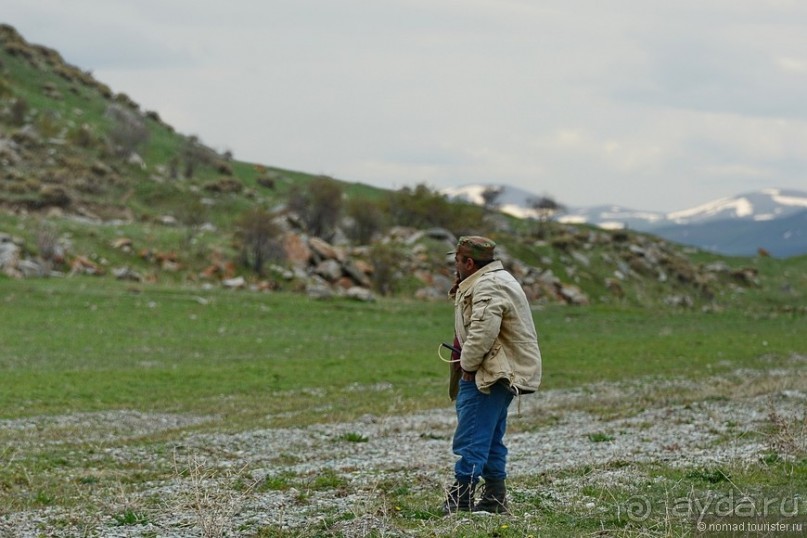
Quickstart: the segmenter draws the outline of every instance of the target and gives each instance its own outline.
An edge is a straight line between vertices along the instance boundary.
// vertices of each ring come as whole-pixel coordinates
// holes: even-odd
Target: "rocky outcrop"
[[[286,227],[272,257],[276,261],[268,266],[260,277],[220,253],[213,253],[207,266],[200,270],[189,266],[177,252],[167,252],[136,244],[128,237],[116,238],[109,246],[126,255],[139,258],[138,263],[111,266],[97,255],[65,252],[60,246],[60,264],[36,254],[19,239],[0,232],[0,271],[14,278],[81,275],[105,276],[136,282],[154,282],[167,273],[176,273],[209,286],[258,291],[293,290],[321,299],[342,297],[371,302],[380,294],[408,295],[420,300],[444,300],[454,281],[453,257],[448,253],[456,243],[456,236],[444,229],[421,230],[395,226],[371,246],[356,246],[346,243],[334,244]],[[498,257],[521,284],[529,300],[535,304],[587,305],[593,302],[609,302],[636,299],[637,290],[651,286],[669,290],[656,301],[670,307],[692,307],[699,301],[713,299],[721,288],[760,286],[760,276],[754,268],[731,268],[724,262],[698,264],[664,241],[648,236],[570,228],[554,241],[540,241],[526,247],[532,250],[550,253],[540,258],[539,264],[530,264],[512,255],[503,244],[497,248]],[[601,295],[591,296],[591,289],[603,290]]]

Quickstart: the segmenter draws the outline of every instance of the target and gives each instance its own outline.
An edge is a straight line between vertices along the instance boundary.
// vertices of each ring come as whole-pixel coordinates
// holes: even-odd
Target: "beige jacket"
[[[488,393],[492,385],[501,379],[506,381],[518,393],[537,391],[541,381],[542,362],[537,335],[529,303],[518,281],[504,269],[501,261],[494,261],[483,267],[460,283],[453,296],[455,307],[455,331],[462,349],[460,364],[463,370],[475,373],[476,384],[480,391]],[[449,394],[453,401],[457,396],[459,373],[452,370]]]

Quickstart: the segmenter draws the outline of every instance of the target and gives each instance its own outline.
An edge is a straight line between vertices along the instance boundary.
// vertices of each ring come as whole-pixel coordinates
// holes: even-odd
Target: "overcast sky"
[[[56,49],[70,62],[153,111],[184,134],[194,134],[218,150],[231,150],[238,159],[391,188],[422,183],[437,188],[476,183],[509,184],[551,197],[570,207],[613,203],[636,209],[673,211],[753,190],[778,187],[807,190],[807,0],[221,0],[0,0],[0,20],[17,28],[26,40]]]

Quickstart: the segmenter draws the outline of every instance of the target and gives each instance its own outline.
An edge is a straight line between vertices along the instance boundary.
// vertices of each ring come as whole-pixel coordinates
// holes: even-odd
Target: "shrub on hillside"
[[[384,225],[384,211],[378,204],[365,200],[353,198],[347,202],[346,214],[349,218],[349,223],[346,228],[346,232],[349,238],[356,243],[364,245],[369,244],[373,237],[375,235],[381,231]]]
[[[319,176],[304,187],[296,185],[292,188],[289,194],[288,209],[299,216],[307,232],[314,236],[329,240],[334,236],[337,224],[341,216],[343,207],[343,189],[340,183],[326,176]]]
[[[207,222],[209,211],[208,207],[199,198],[193,198],[178,208],[176,216],[180,223],[186,226],[186,234],[182,241],[181,247],[185,250],[190,250],[194,243],[195,238],[204,224]]]
[[[53,227],[43,223],[38,230],[36,239],[39,256],[49,272],[57,264],[63,261],[63,253],[58,240],[58,235],[56,231]]]
[[[108,137],[114,154],[119,157],[127,157],[133,153],[148,140],[149,134],[145,121],[142,116],[120,104],[112,104],[107,108],[106,115],[111,120],[111,125],[108,133]]]
[[[478,229],[484,217],[484,209],[474,205],[449,202],[447,197],[423,184],[419,184],[415,188],[405,187],[389,194],[385,203],[385,209],[391,221],[399,225],[420,228],[440,227],[448,229],[460,234],[470,230]]]
[[[240,252],[242,265],[250,268],[259,275],[263,275],[264,264],[269,261],[282,259],[282,247],[280,239],[281,229],[274,221],[274,215],[261,208],[256,208],[246,212],[236,221],[236,238]]]
[[[399,246],[391,242],[379,242],[374,243],[370,250],[369,258],[373,268],[372,279],[373,289],[382,295],[390,295],[396,292],[396,284],[399,280],[398,276],[401,261],[404,257],[402,250]]]
[[[240,193],[243,189],[243,184],[235,178],[224,177],[217,180],[206,183],[203,188],[206,191],[216,193]]]
[[[40,189],[38,195],[38,199],[34,204],[40,207],[47,207],[51,206],[64,208],[70,205],[71,199],[63,187],[51,185],[43,185]]]
[[[0,99],[4,99],[9,98],[13,96],[13,91],[10,82],[6,79],[0,76]],[[2,62],[0,62],[0,70],[2,70]]]
[[[22,97],[17,97],[11,104],[9,111],[9,120],[11,124],[18,127],[24,125],[30,108],[27,100]]]
[[[89,124],[85,123],[75,127],[68,132],[68,138],[69,142],[78,147],[86,149],[95,146],[95,137],[93,133],[92,128]]]
[[[189,179],[193,177],[200,166],[207,165],[213,162],[216,157],[214,152],[202,144],[197,136],[194,135],[187,138],[181,150],[180,159],[184,165],[184,177]],[[176,165],[179,166],[179,161],[176,161]]]

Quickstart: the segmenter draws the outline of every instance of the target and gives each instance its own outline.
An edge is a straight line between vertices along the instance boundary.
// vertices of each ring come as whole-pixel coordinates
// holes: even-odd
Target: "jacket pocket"
[[[499,379],[505,379],[510,380],[513,374],[511,366],[506,352],[503,348],[501,344],[497,341],[489,352],[485,356],[480,368],[483,378],[483,382],[487,385],[491,385]]]
[[[487,317],[487,310],[491,300],[488,296],[484,298],[480,298],[473,302],[471,306],[471,310],[470,321],[484,321]]]

